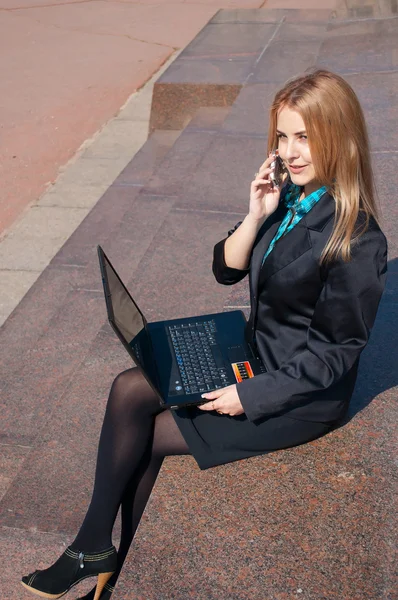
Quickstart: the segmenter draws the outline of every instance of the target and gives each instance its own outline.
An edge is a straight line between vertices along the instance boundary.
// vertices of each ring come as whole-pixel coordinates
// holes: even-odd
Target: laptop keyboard
[[[195,322],[167,326],[175,353],[177,363],[181,379],[181,387],[186,394],[201,393],[224,387],[231,384],[222,354],[216,340],[216,326],[214,320]]]

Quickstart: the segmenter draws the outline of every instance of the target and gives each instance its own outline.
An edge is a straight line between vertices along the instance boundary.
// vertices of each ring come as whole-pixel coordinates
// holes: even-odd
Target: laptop
[[[136,365],[159,397],[160,404],[165,408],[176,409],[200,404],[206,402],[201,397],[202,393],[222,388],[266,371],[254,347],[245,340],[246,318],[240,310],[155,322],[148,322],[107,257],[102,248],[98,245],[98,253],[108,316],[111,326]]]

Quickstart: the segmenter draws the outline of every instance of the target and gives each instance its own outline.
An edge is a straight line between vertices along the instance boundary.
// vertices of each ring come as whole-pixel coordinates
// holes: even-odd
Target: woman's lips
[[[288,169],[294,174],[298,174],[302,172],[306,167],[306,165],[298,166],[296,166],[288,165]]]

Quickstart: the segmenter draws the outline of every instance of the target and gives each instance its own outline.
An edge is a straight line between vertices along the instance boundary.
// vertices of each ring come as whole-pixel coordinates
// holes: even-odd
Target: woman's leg
[[[116,582],[130,547],[141,517],[150,495],[165,456],[189,454],[189,450],[183,437],[178,428],[170,411],[164,411],[156,416],[152,443],[147,448],[138,468],[131,479],[123,495],[121,505],[121,536],[118,554],[118,568],[109,581],[101,597],[105,599],[111,598],[111,591]],[[93,600],[95,591],[94,589],[81,600]]]
[[[134,504],[137,508],[132,521],[133,532],[144,508],[143,499],[148,498],[163,458],[157,455],[153,460],[152,453],[156,428],[155,421],[161,423],[169,421],[170,428],[167,433],[161,428],[167,439],[159,445],[165,445],[172,454],[189,453],[188,448],[171,415],[160,419],[162,412],[158,398],[138,369],[132,369],[119,375],[113,383],[106,410],[100,438],[93,495],[83,523],[74,542],[52,566],[47,569],[35,572],[22,578],[23,585],[32,592],[49,597],[59,597],[84,578],[90,576],[98,575],[98,582],[94,600],[100,599],[101,592],[112,574],[117,570],[116,552],[111,541],[113,525],[123,496],[129,483],[135,489]],[[162,434],[155,435],[161,442]],[[143,494],[138,493],[140,488],[144,490]],[[133,534],[128,534],[126,540]]]
[[[189,453],[187,446],[172,416],[167,413],[163,416],[158,397],[154,392],[138,369],[131,369],[120,374],[115,380],[112,386],[107,406],[99,443],[94,489],[89,508],[81,528],[72,545],[73,549],[88,552],[98,551],[111,545],[112,528],[124,493],[128,484],[135,497],[133,514],[140,515],[134,521],[133,532],[145,506],[140,499],[149,496],[163,459],[158,453],[152,457],[152,448],[154,444],[155,434],[159,441],[155,443],[155,447],[163,445],[161,441],[165,436],[170,442],[170,452],[177,454]],[[175,427],[166,434],[165,426],[158,425],[164,421]],[[145,491],[139,492],[140,487]],[[137,482],[142,481],[142,486]]]

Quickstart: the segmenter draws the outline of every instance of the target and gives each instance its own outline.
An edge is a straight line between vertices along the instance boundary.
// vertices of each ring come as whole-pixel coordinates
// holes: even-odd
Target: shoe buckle
[[[80,552],[78,557],[80,565],[79,563],[79,565],[82,570],[84,567],[84,553]]]

